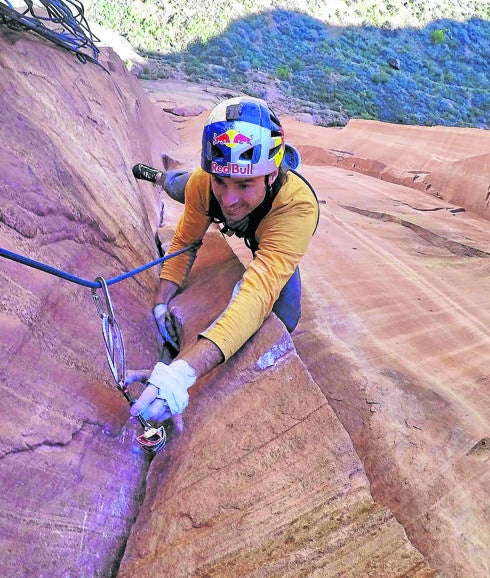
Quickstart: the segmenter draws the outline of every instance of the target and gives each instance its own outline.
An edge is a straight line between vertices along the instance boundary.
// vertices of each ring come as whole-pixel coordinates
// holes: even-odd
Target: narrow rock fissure
[[[126,534],[119,545],[118,551],[114,559],[110,561],[108,569],[104,574],[111,578],[116,578],[118,574],[123,559],[125,555],[128,543],[132,533],[133,529],[137,523],[141,509],[145,501],[147,492],[148,482],[148,476],[151,464],[155,455],[148,454],[146,457],[146,465],[145,469],[142,473],[142,480],[140,485],[134,494],[137,499],[138,509],[130,525]],[[282,431],[279,435],[273,437],[260,446],[256,447],[242,455],[236,460],[223,465],[220,469],[228,468],[238,461],[242,460],[250,454],[273,442],[286,432]],[[318,411],[323,407],[323,405],[316,408],[306,416],[300,419],[285,431],[295,428],[305,420]],[[181,326],[177,323],[175,329],[181,331]],[[201,478],[194,483],[201,483],[203,478]],[[169,441],[172,439],[171,431]],[[291,351],[291,346],[286,353]],[[214,471],[208,475],[214,475]]]
[[[490,257],[490,253],[468,245],[447,239],[411,222],[392,215],[388,213],[372,211],[346,205],[341,205],[344,209],[375,219],[396,223],[411,229],[418,235],[433,246],[441,247],[445,248],[453,254],[462,256],[486,258]]]
[[[135,514],[125,536],[122,538],[116,555],[110,563],[107,571],[103,572],[103,575],[112,578],[116,578],[126,551],[127,545],[130,537],[131,537],[133,529],[138,520],[140,512],[145,500],[148,484],[148,475],[150,467],[155,455],[151,454],[144,454],[145,466],[142,472],[142,479],[140,485],[135,492],[135,501],[138,505],[138,509]]]
[[[111,578],[116,578],[126,551],[128,542],[132,534],[133,529],[138,520],[141,509],[145,501],[148,487],[148,476],[153,459],[156,457],[156,453],[151,453],[143,452],[143,456],[145,460],[145,464],[142,471],[142,477],[140,485],[135,491],[134,495],[138,508],[127,531],[120,544],[116,555],[110,563],[110,567],[104,574]],[[174,315],[172,316],[173,328],[178,337],[177,343],[180,350],[182,327],[180,320]],[[161,356],[162,361],[169,364],[173,360],[178,352],[172,352],[164,345],[162,349]],[[172,420],[167,420],[165,427],[167,434],[167,444],[172,440],[173,432],[173,428],[168,426]]]

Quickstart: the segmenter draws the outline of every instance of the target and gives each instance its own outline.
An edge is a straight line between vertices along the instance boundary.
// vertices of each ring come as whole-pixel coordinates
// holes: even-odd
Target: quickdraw
[[[99,287],[92,288],[92,295],[97,311],[102,323],[102,331],[108,364],[117,388],[124,396],[131,406],[136,401],[132,396],[126,384],[126,357],[122,333],[115,316],[107,284],[103,277],[96,277]],[[148,453],[155,453],[161,450],[166,444],[166,434],[164,426],[154,427],[142,416],[138,415],[138,420],[145,431],[136,438],[139,445]],[[102,290],[103,299],[98,293],[98,289]]]
[[[106,281],[101,276],[94,281],[81,278],[51,266],[5,249],[0,247],[0,256],[47,273],[85,287],[91,288],[98,314],[102,322],[102,330],[108,363],[116,385],[131,405],[135,403],[126,385],[126,362],[124,346],[121,330],[115,318],[111,300],[109,295],[108,286],[124,280],[178,255],[191,250],[196,251],[200,243],[190,245],[172,253],[161,257],[135,269]],[[147,422],[141,415],[137,417],[145,432],[137,437],[137,441],[144,450],[151,453],[157,452],[164,447],[166,440],[166,433],[163,426],[156,428]],[[103,293],[103,300],[97,292],[100,288]]]

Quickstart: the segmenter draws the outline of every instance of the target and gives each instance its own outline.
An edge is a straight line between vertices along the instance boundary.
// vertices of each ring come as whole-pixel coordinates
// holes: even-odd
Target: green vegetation
[[[445,40],[446,35],[444,30],[442,29],[434,29],[436,30],[432,30],[430,35],[431,39],[434,44],[442,44]]]
[[[410,0],[304,0],[299,9],[297,0],[217,0],[199,3],[186,0],[93,0],[85,2],[87,17],[124,35],[141,54],[147,57],[148,65],[138,73],[143,78],[180,76],[194,82],[204,82],[234,89],[258,97],[269,95],[272,86],[278,100],[291,111],[311,113],[319,125],[345,124],[350,117],[375,118],[383,121],[429,125],[436,124],[490,128],[490,100],[488,70],[490,59],[490,3],[477,0]]]
[[[288,67],[284,66],[279,66],[277,69],[276,75],[279,80],[288,80],[290,76],[290,73]]]
[[[337,26],[372,26],[392,28],[423,27],[435,20],[444,19],[463,21],[473,17],[490,20],[490,3],[477,0],[433,0],[429,3],[425,0],[363,0],[304,0],[300,3],[295,0],[219,0],[199,2],[187,0],[167,0],[163,2],[156,0],[88,0],[84,2],[88,18],[107,27],[121,32],[135,48],[145,51],[153,51],[162,53],[183,51],[192,43],[198,41],[204,42],[224,32],[231,23],[239,19],[248,18],[253,28],[253,17],[268,11],[285,10],[302,13],[328,25]]]

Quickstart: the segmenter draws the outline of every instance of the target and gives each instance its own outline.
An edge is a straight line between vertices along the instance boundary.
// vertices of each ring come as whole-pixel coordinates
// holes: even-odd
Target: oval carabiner
[[[92,294],[98,313],[101,318],[107,315],[108,321],[112,323],[114,319],[114,313],[111,299],[109,294],[108,285],[103,277],[99,276],[94,280],[100,284],[105,300],[105,310],[103,304],[97,292],[98,288],[92,288]]]

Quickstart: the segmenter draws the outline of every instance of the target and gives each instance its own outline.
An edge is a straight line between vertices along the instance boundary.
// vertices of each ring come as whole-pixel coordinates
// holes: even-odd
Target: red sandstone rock
[[[127,422],[127,404],[112,387],[90,291],[8,261],[2,260],[1,359],[5,409],[1,436],[0,573],[7,576],[110,575],[116,571],[127,534],[131,534],[118,576],[292,576],[305,575],[350,576],[485,576],[488,570],[488,375],[489,279],[487,207],[481,204],[480,184],[489,178],[485,152],[488,134],[481,131],[423,129],[357,121],[340,130],[303,125],[286,119],[287,137],[303,152],[304,172],[317,189],[322,211],[319,229],[301,268],[304,286],[303,319],[292,340],[273,316],[239,354],[193,387],[183,430],[150,465],[142,510],[138,511],[147,463],[132,443],[138,425]],[[90,279],[122,273],[156,257],[153,236],[161,212],[155,188],[132,180],[131,165],[139,161],[158,166],[163,151],[187,168],[197,165],[203,115],[180,119],[178,133],[161,108],[152,107],[137,82],[110,51],[101,56],[111,75],[92,65],[81,65],[72,55],[30,36],[13,34],[14,46],[0,37],[0,86],[5,99],[0,113],[2,190],[0,245]],[[243,268],[217,233],[210,235],[199,254],[191,280],[177,302],[184,325],[184,348],[225,304]],[[110,290],[125,335],[130,368],[151,366],[159,352],[150,310],[157,272],[151,270]],[[165,198],[164,226],[174,226],[182,207]],[[457,201],[450,181],[458,173]],[[427,183],[440,193],[423,192]],[[475,177],[474,166],[487,168]]]
[[[133,439],[140,426],[128,422],[128,404],[114,387],[105,356],[100,323],[89,289],[2,258],[0,263],[1,289],[0,321],[1,332],[0,369],[3,404],[0,443],[0,575],[9,577],[44,576],[107,576],[116,562],[139,506],[139,496],[147,465]],[[173,146],[177,137],[174,126],[151,105],[138,83],[110,51],[104,51],[100,59],[112,74],[92,64],[83,65],[74,55],[27,33],[2,32],[0,39],[0,169],[1,177],[0,246],[92,281],[100,274],[109,279],[157,257],[153,239],[158,214],[157,193],[150,188],[142,195],[130,172],[133,161],[158,162],[161,146]],[[155,270],[113,287],[113,303],[125,337],[129,362],[133,367],[150,366],[159,351],[149,307],[157,280]]]
[[[486,576],[487,568],[488,512],[479,505],[488,501],[488,409],[487,374],[489,339],[486,302],[490,287],[487,186],[490,181],[488,154],[489,133],[474,129],[405,127],[353,120],[345,129],[322,129],[285,119],[286,136],[303,154],[303,172],[316,187],[322,210],[320,227],[301,268],[305,284],[303,319],[293,339],[299,353],[350,434],[366,468],[377,501],[389,505],[435,568],[457,576]],[[189,131],[178,149],[198,162],[198,130],[202,117],[186,124]],[[126,559],[131,556],[131,541]]]
[[[428,129],[355,121],[342,130],[325,130],[322,139],[315,138],[315,150],[303,150],[304,169],[323,201],[321,224],[302,266],[305,311],[294,341],[300,355],[351,436],[367,472],[376,501],[388,505],[405,528],[412,542],[426,555],[432,566],[443,570],[449,576],[486,576],[488,572],[489,512],[482,504],[488,502],[489,471],[488,466],[489,398],[490,313],[486,305],[490,291],[490,209],[485,198],[490,178],[489,154],[490,135],[487,131],[436,127]],[[295,138],[306,137],[302,126],[290,122],[290,133]],[[420,175],[433,186],[419,193],[417,180],[409,175]],[[342,162],[332,162],[332,148],[341,151]],[[343,166],[343,170],[320,165],[321,157],[328,165]],[[394,186],[384,180],[408,185]]]

